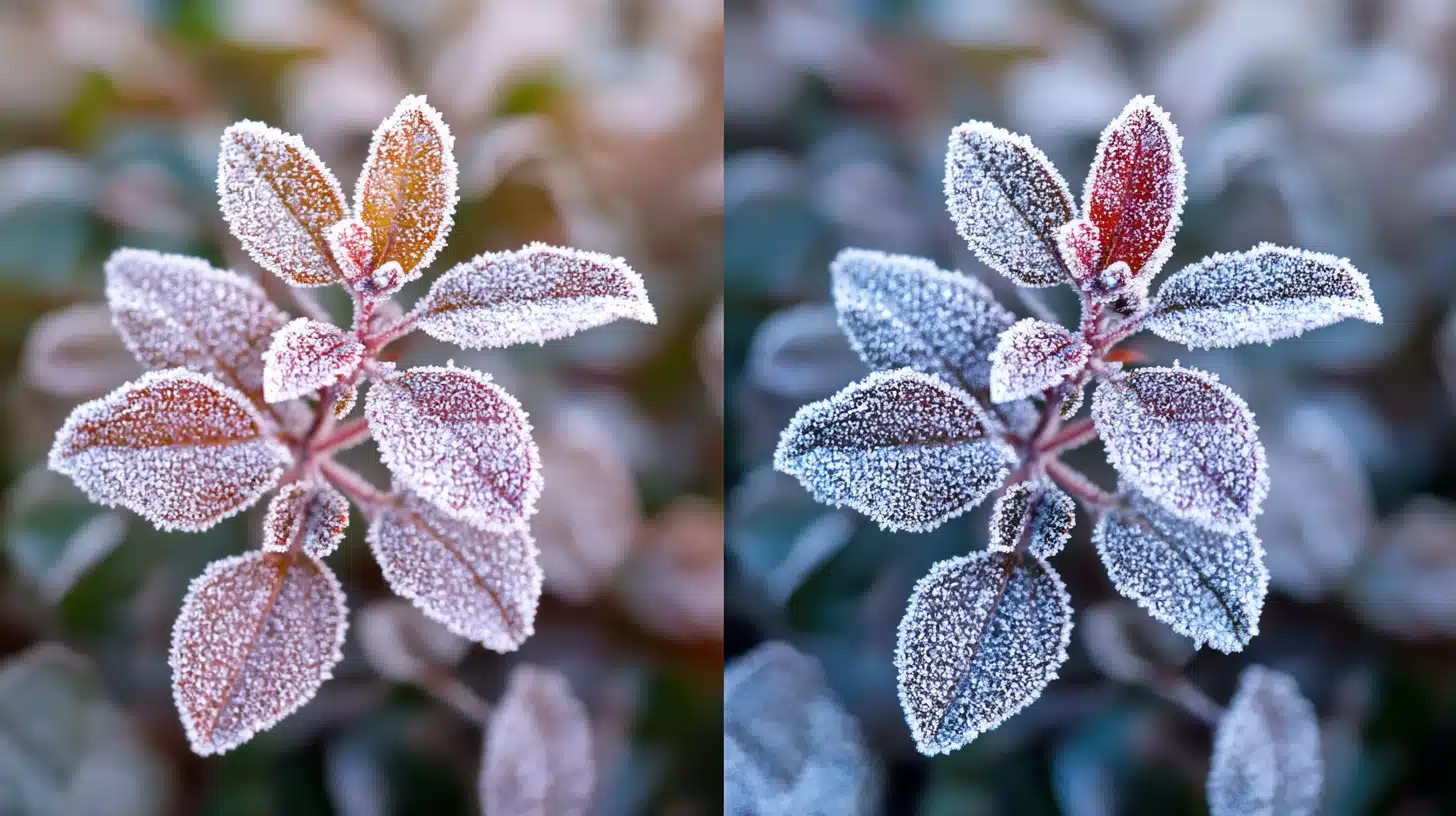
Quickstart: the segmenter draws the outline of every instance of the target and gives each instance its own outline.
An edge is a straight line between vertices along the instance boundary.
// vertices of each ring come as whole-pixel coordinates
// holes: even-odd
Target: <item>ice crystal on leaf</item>
[[[1146,326],[1159,336],[1196,348],[1229,347],[1249,343],[1271,343],[1352,317],[1378,324],[1384,320],[1366,278],[1345,259],[1326,254],[1286,248],[1265,243],[1248,252],[1215,254],[1172,275],[1161,286]]]
[[[905,369],[875,373],[825,400],[801,408],[781,437],[775,457],[775,469],[794,476],[821,502],[853,507],[891,530],[928,530],[980,503],[1004,478],[1015,456],[1009,447],[989,436],[980,410],[969,396],[932,376]]]
[[[996,403],[1010,402],[1036,395],[1059,384],[1069,376],[1081,371],[1088,361],[1092,352],[1087,343],[1058,325],[1027,318],[1014,324],[1001,335],[997,345],[990,355],[991,364],[990,397]]]
[[[360,219],[351,217],[332,225],[327,231],[327,240],[331,254],[347,281],[351,282],[369,273],[374,267],[373,261],[374,251],[373,238],[369,229]]]
[[[435,338],[469,348],[493,348],[558,339],[623,318],[656,324],[656,315],[647,298],[642,278],[621,259],[600,254],[534,243],[516,251],[486,253],[458,265],[439,278],[417,309],[420,328]]]
[[[357,384],[350,384],[340,394],[332,410],[333,416],[337,419],[343,419],[351,413],[357,402],[359,388]]]
[[[271,403],[298,398],[339,382],[352,375],[362,361],[365,350],[359,338],[330,324],[299,317],[287,324],[275,334],[271,345],[263,357],[265,363],[263,384],[265,400]]]
[[[1070,601],[1060,576],[1041,558],[993,552],[981,552],[937,563],[916,585],[899,628],[895,660],[901,706],[919,751],[927,755],[951,752],[998,725],[1036,699],[1065,662],[1072,625]]]
[[[304,553],[315,558],[321,558],[332,552],[342,542],[349,520],[349,506],[346,498],[326,483],[318,482],[294,482],[282,488],[270,502],[264,523],[263,550],[285,553],[295,546]]]
[[[581,816],[588,810],[595,781],[592,732],[586,709],[573,693],[568,680],[556,671],[523,664],[513,669],[502,697],[487,727],[479,784],[483,812],[495,816]]]
[[[1057,240],[1060,256],[1067,265],[1074,280],[1079,281],[1091,278],[1098,270],[1102,249],[1100,231],[1096,224],[1084,218],[1079,218],[1068,222],[1059,228]]]
[[[320,562],[307,556],[256,551],[214,562],[191,585],[173,629],[171,655],[174,699],[193,750],[201,755],[221,754],[251,739],[308,701],[339,661],[347,625],[343,593],[334,575]]]
[[[1093,534],[1102,562],[1119,593],[1135,601],[1155,617],[1201,645],[1206,644],[1228,653],[1240,651],[1258,632],[1260,615],[1267,592],[1268,576],[1259,539],[1250,529],[1221,534],[1178,518],[1140,494],[1130,492],[1127,506],[1104,513]]]
[[[368,229],[373,241],[372,262],[377,268],[398,261],[402,271],[401,283],[417,278],[444,244],[450,230],[457,201],[458,170],[453,153],[454,139],[439,113],[420,96],[410,96],[401,101],[392,114],[374,132],[368,156],[355,189],[354,214]]]
[[[1027,481],[1010,486],[996,500],[990,522],[989,551],[1012,553],[1017,550],[1023,538],[1027,538],[1026,551],[1043,559],[1049,558],[1062,550],[1069,539],[1075,523],[1075,504],[1071,497],[1050,483]]]
[[[48,459],[51,469],[71,477],[92,501],[109,506],[122,506],[142,515],[162,530],[200,531],[248,507],[275,484],[291,458],[287,449],[266,434],[261,417],[242,394],[207,375],[180,369],[149,373],[104,397],[76,407],[58,433]]]
[[[1138,368],[1121,379],[1104,381],[1093,394],[1092,415],[1105,444],[1109,461],[1136,488],[1175,514],[1216,530],[1231,531],[1248,524],[1258,513],[1268,487],[1264,450],[1258,439],[1254,417],[1242,399],[1208,373],[1190,368]]]
[[[1310,816],[1318,809],[1323,773],[1319,725],[1312,705],[1303,697],[1291,676],[1254,664],[1243,671],[1237,691],[1217,727],[1211,766],[1207,781],[1207,795],[1211,816]]]
[[[1170,255],[1185,199],[1185,168],[1181,153],[1182,140],[1167,114],[1148,96],[1139,96],[1130,101],[1119,116],[1103,131],[1084,189],[1082,217],[1096,226],[1102,250],[1094,271],[1100,272],[1118,261],[1125,262],[1133,276],[1142,283],[1152,279]]]

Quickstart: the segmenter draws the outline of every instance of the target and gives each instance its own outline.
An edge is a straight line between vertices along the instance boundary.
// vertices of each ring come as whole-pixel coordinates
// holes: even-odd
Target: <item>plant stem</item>
[[[1045,463],[1046,473],[1061,487],[1087,507],[1094,515],[1115,507],[1121,504],[1116,497],[1098,486],[1082,473],[1056,459],[1052,458]]]
[[[354,471],[329,459],[325,459],[319,463],[323,475],[368,515],[372,515],[380,506],[392,503],[388,494],[380,490]]]
[[[1224,709],[1182,674],[1170,673],[1145,678],[1143,685],[1155,694],[1179,707],[1189,714],[1211,726],[1216,726],[1223,715]]]
[[[356,418],[337,428],[328,436],[311,443],[309,449],[311,455],[321,455],[333,453],[348,449],[357,445],[368,439],[370,430],[367,420],[363,418]]]
[[[415,684],[437,699],[449,706],[473,723],[483,728],[489,724],[489,704],[450,672],[442,669],[426,672],[415,679]]]
[[[1082,418],[1063,427],[1055,434],[1042,443],[1038,450],[1039,455],[1053,456],[1089,443],[1099,437],[1094,421],[1090,418]]]

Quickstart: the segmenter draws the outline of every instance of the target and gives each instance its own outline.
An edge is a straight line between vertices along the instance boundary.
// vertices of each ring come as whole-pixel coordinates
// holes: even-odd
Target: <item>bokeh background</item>
[[[0,465],[5,497],[0,515],[0,813],[35,813],[16,804],[21,787],[67,814],[445,814],[474,812],[481,734],[445,705],[414,688],[382,679],[351,632],[343,662],[313,701],[275,728],[220,759],[192,757],[173,709],[166,658],[171,626],[188,582],[211,560],[256,546],[261,506],[202,535],[163,534],[133,515],[93,506],[41,465],[54,431],[72,408],[139,373],[110,327],[102,301],[102,262],[120,245],[187,253],[258,276],[219,216],[215,190],[217,143],[226,124],[251,117],[303,135],[351,191],[373,128],[406,93],[425,93],[454,130],[462,197],[451,238],[433,272],[478,254],[540,240],[623,256],[644,276],[660,325],[616,325],[548,346],[466,353],[418,335],[398,346],[402,363],[454,361],[487,371],[523,400],[537,429],[549,484],[534,524],[549,579],[534,638],[509,657],[472,648],[457,675],[487,701],[498,697],[509,667],[525,660],[563,671],[592,714],[598,764],[597,813],[707,814],[719,810],[722,576],[721,322],[714,322],[721,281],[722,123],[722,5],[715,0],[448,0],[313,2],[270,0],[23,0],[0,4]],[[329,558],[357,612],[389,597],[356,518],[343,549]],[[347,460],[384,484],[372,445]],[[288,309],[287,288],[264,273],[260,282]],[[429,271],[400,301],[409,304],[434,278]]]
[[[1114,680],[1129,641],[1224,704],[1242,667],[1256,661],[1292,673],[1317,708],[1324,731],[1326,815],[1456,813],[1456,778],[1448,772],[1456,725],[1456,326],[1456,5],[1442,0],[1148,0],[854,0],[729,2],[726,27],[725,239],[728,531],[726,654],[730,661],[764,639],[785,639],[822,660],[831,690],[859,722],[884,771],[886,814],[1201,814],[1211,734],[1205,725],[1144,689]],[[1141,335],[1130,344],[1157,360],[1216,370],[1256,410],[1274,484],[1259,524],[1274,581],[1257,638],[1243,654],[1185,653],[1117,602],[1080,521],[1071,546],[1056,559],[1078,610],[1070,660],[1040,701],[967,748],[929,762],[915,752],[897,702],[892,659],[896,627],[913,584],[935,561],[984,547],[987,506],[930,534],[885,534],[859,515],[814,504],[796,482],[769,469],[778,434],[799,406],[828,395],[866,372],[839,332],[828,299],[828,260],[848,245],[921,255],[980,278],[1012,309],[1027,314],[1010,282],[979,264],[952,230],[942,195],[944,149],[950,129],[967,118],[985,119],[1030,136],[1054,160],[1078,196],[1101,129],[1137,93],[1155,94],[1184,135],[1189,198],[1170,271],[1214,251],[1245,249],[1266,240],[1350,257],[1369,277],[1386,319],[1383,327],[1348,323],[1278,344],[1198,353]],[[1096,444],[1071,459],[1110,487],[1114,482]],[[1047,302],[1065,315],[1070,304],[1050,293]]]

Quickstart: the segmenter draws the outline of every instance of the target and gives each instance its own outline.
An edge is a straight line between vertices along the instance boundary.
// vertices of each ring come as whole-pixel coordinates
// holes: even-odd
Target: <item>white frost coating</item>
[[[869,816],[879,813],[880,785],[879,768],[855,720],[834,697],[817,660],[778,640],[765,643],[727,665],[724,675],[723,700],[724,757],[725,813],[782,816],[816,813],[849,816]]]
[[[1381,311],[1374,299],[1368,279],[1344,258],[1264,243],[1247,252],[1215,254],[1170,276],[1161,287],[1146,326],[1161,337],[1196,348],[1230,347],[1248,343],[1270,343],[1354,317],[1376,324],[1384,322]]]
[[[775,469],[796,477],[819,502],[854,508],[890,530],[927,531],[979,504],[1004,478],[1016,455],[1009,446],[988,436],[979,408],[968,395],[935,377],[907,369],[875,373],[828,398],[801,408],[782,434],[775,456]]]
[[[106,396],[77,406],[57,433],[48,461],[50,469],[71,477],[91,501],[108,506],[122,506],[140,514],[162,530],[201,531],[253,504],[262,494],[273,487],[292,458],[286,446],[264,435],[262,421],[253,405],[239,391],[222,385],[210,376],[181,368],[146,374]]]
[[[1057,244],[1060,255],[1068,267],[1073,278],[1078,281],[1089,279],[1097,269],[1101,256],[1101,244],[1100,231],[1094,223],[1084,218],[1078,218],[1064,224],[1057,232]]]
[[[1028,138],[977,120],[958,125],[949,138],[944,187],[949,213],[959,232],[982,262],[1024,286],[1050,286],[1065,281],[1068,273],[1057,248],[1058,228],[1074,217],[1074,200],[1064,179],[1044,154]]]
[[[1192,368],[1141,368],[1118,380],[1105,380],[1094,393],[1091,414],[1106,448],[1108,460],[1136,488],[1172,512],[1211,529],[1230,532],[1249,524],[1258,514],[1268,489],[1264,448],[1258,439],[1256,421],[1244,401],[1210,374]]]
[[[447,124],[422,94],[405,97],[373,133],[369,153],[356,183],[353,215],[369,226],[374,238],[373,264],[380,267],[394,260],[402,266],[401,284],[418,278],[444,245],[452,227],[458,196],[458,167],[453,153],[454,139]]]
[[[1024,535],[1030,535],[1025,551],[1044,559],[1052,557],[1064,548],[1075,525],[1075,503],[1071,497],[1051,483],[1026,481],[1010,486],[995,501],[989,527],[990,533],[988,551],[1014,553]]]
[[[1251,530],[1220,534],[1179,519],[1138,493],[1128,492],[1129,508],[1105,512],[1094,531],[1094,541],[1105,567],[1118,592],[1195,642],[1196,648],[1206,644],[1226,653],[1238,652],[1259,632],[1259,618],[1267,592],[1268,576],[1261,542]]]
[[[1217,727],[1206,789],[1211,816],[1310,816],[1318,809],[1323,773],[1319,726],[1313,706],[1302,696],[1293,677],[1258,665],[1251,665],[1242,672],[1238,689]]]
[[[241,121],[227,128],[222,136],[218,164],[217,188],[221,210],[232,232],[256,263],[293,285],[309,287],[326,285],[340,279],[328,251],[326,229],[345,217],[345,199],[338,181],[313,150],[299,137],[255,121]]]
[[[428,501],[402,490],[391,504],[381,509],[370,524],[367,539],[382,572],[393,591],[456,634],[499,652],[512,652],[533,634],[536,609],[541,594],[542,576],[535,544],[526,529],[488,533],[447,517]]]
[[[270,502],[263,526],[263,550],[275,552],[286,552],[296,543],[303,553],[314,558],[321,558],[333,552],[342,541],[349,522],[349,507],[347,498],[326,483],[294,482],[283,487]]]
[[[1084,340],[1073,335],[1061,326],[1028,318],[1014,324],[1002,334],[990,357],[991,365],[990,388],[991,399],[997,403],[1009,402],[1034,396],[1055,386],[1084,367],[1091,355],[1091,348]]]
[[[861,358],[872,368],[880,370],[908,367],[978,391],[990,387],[990,352],[1002,332],[1012,325],[1015,317],[995,300],[990,290],[974,278],[943,270],[924,258],[848,248],[840,252],[830,267],[840,326]]]
[[[373,268],[373,238],[369,227],[357,218],[349,217],[327,228],[326,236],[330,251],[346,280],[352,281],[370,272]]]
[[[263,388],[266,401],[272,403],[299,398],[342,381],[353,373],[363,359],[365,348],[358,338],[330,324],[300,317],[288,323],[274,335],[271,347],[263,354],[264,366]]]
[[[574,694],[567,679],[555,670],[529,665],[520,665],[513,669],[504,692],[487,726],[478,789],[483,812],[495,816],[581,816],[588,810],[595,781],[594,745],[587,709]]]
[[[449,270],[437,280],[417,308],[420,328],[433,337],[468,348],[496,348],[531,342],[541,344],[626,317],[653,325],[658,321],[648,298],[642,278],[624,260],[597,253],[533,243],[519,250],[482,254]]]
[[[204,756],[224,753],[266,730],[310,700],[341,658],[347,626],[345,598],[337,579],[325,565],[313,558],[256,551],[212,562],[203,574],[192,581],[173,629],[170,656],[174,700],[193,751]]]
[[[484,530],[504,532],[523,524],[534,512],[542,484],[539,454],[527,415],[515,398],[491,382],[489,376],[472,370],[449,367],[417,367],[373,384],[366,397],[365,415],[384,462],[405,487],[436,504],[446,514]]]
[[[918,749],[927,755],[952,752],[997,726],[1035,700],[1065,662],[1073,624],[1070,601],[1060,576],[1041,558],[982,552],[937,563],[916,585],[899,626],[895,661],[900,702]]]

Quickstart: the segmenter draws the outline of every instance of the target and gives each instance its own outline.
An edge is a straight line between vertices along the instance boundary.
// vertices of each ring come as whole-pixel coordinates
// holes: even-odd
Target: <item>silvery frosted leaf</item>
[[[453,153],[454,138],[438,112],[421,96],[408,96],[400,102],[391,115],[375,129],[366,161],[357,183],[354,196],[354,215],[368,228],[373,240],[372,261],[376,268],[392,262],[399,262],[405,281],[419,277],[421,270],[431,262],[448,237],[457,201],[458,170]]]
[[[320,559],[333,552],[342,541],[349,521],[349,506],[346,498],[327,483],[299,481],[283,486],[270,503],[263,527],[263,550],[285,553],[296,545],[305,555]]]
[[[417,681],[431,671],[456,666],[471,646],[469,641],[456,635],[404,600],[389,599],[371,603],[359,612],[354,629],[361,651],[371,667],[383,677],[402,682]]]
[[[21,378],[29,386],[50,395],[74,399],[87,398],[108,392],[141,373],[112,324],[109,308],[103,304],[86,303],[73,305],[47,314],[36,320],[27,333],[20,361]]]
[[[435,338],[473,349],[504,347],[524,343],[545,343],[625,317],[654,325],[657,321],[641,277],[621,259],[597,253],[533,243],[519,250],[482,254],[449,270],[438,279],[416,309],[420,328]]]
[[[1215,530],[1232,531],[1248,523],[1258,514],[1268,489],[1264,449],[1257,437],[1257,424],[1246,403],[1211,374],[1191,368],[1149,368],[1138,369],[1120,379],[1103,381],[1094,393],[1091,412],[1111,463],[1133,486],[1177,515]]]
[[[534,542],[524,529],[501,532],[482,531],[446,516],[433,504],[409,492],[400,492],[372,518],[367,538],[375,558],[392,590],[453,632],[501,653],[516,650],[532,633],[543,581]]]
[[[362,360],[365,350],[362,342],[356,337],[330,324],[298,317],[277,331],[268,350],[263,354],[264,364],[263,390],[266,401],[272,403],[298,398],[339,382],[353,374]]]
[[[1456,579],[1456,548],[1451,547],[1456,538],[1456,504],[1444,498],[1422,495],[1415,498],[1376,529],[1370,546],[1353,575],[1349,596],[1362,620],[1384,633],[1411,640],[1456,638],[1456,594],[1450,591]]]
[[[359,387],[357,383],[346,387],[336,400],[332,412],[336,419],[343,419],[351,413],[357,402]]]
[[[1070,600],[1060,577],[1042,558],[984,551],[939,562],[917,583],[899,626],[895,660],[901,706],[919,751],[927,755],[950,753],[997,726],[1035,700],[1066,660],[1072,625]]]
[[[318,560],[302,555],[255,551],[215,561],[191,584],[173,628],[170,660],[173,676],[173,696],[193,751],[203,756],[224,753],[269,728],[310,700],[340,659],[347,626],[344,595],[336,577]]]
[[[383,460],[397,479],[413,492],[435,503],[445,514],[486,530],[506,531],[518,526],[533,514],[542,483],[539,456],[526,414],[517,401],[481,372],[450,367],[417,367],[373,384],[366,397],[365,414]]]
[[[1096,268],[1098,272],[1120,261],[1126,263],[1133,277],[1144,283],[1157,273],[1171,253],[1185,199],[1185,168],[1181,153],[1182,140],[1167,114],[1148,96],[1136,96],[1103,132],[1083,192],[1083,217],[1097,227],[1102,249]]]
[[[1015,552],[1023,537],[1029,537],[1025,550],[1038,557],[1049,558],[1062,550],[1069,539],[1075,523],[1075,503],[1071,497],[1051,483],[1026,481],[1010,486],[996,500],[991,517],[988,549],[995,552]]]
[[[256,409],[238,391],[220,384],[210,376],[180,369],[149,373],[102,398],[77,406],[59,431],[49,455],[49,468],[69,476],[95,503],[124,507],[142,515],[162,530],[200,531],[248,507],[275,484],[292,457],[286,447],[266,435]]]
[[[217,186],[221,210],[231,230],[256,263],[295,286],[320,286],[339,281],[339,271],[332,261],[327,238],[328,228],[345,217],[345,202],[341,188],[331,172],[301,138],[258,122],[244,121],[228,127],[222,135],[218,164]]]
[[[993,402],[1002,403],[1031,397],[1062,383],[1067,377],[1081,371],[1091,355],[1091,348],[1085,341],[1058,325],[1027,318],[1014,324],[1003,333],[991,355],[990,395]]]
[[[1206,789],[1211,816],[1310,816],[1318,808],[1323,774],[1319,726],[1313,706],[1302,696],[1293,677],[1258,665],[1248,666],[1241,675],[1238,689],[1217,727]]]
[[[1384,321],[1366,276],[1354,268],[1347,259],[1264,243],[1247,252],[1215,254],[1168,277],[1160,288],[1146,327],[1161,337],[1196,348],[1226,347],[1288,338],[1353,317],[1377,324]]]
[[[1074,201],[1066,183],[1049,159],[1025,137],[982,122],[972,121],[958,126],[949,137],[944,187],[949,211],[958,231],[982,262],[1024,286],[1049,286],[1062,282],[1069,275],[1057,247],[1057,232],[1062,225],[1074,217]]]
[[[1181,668],[1193,657],[1194,651],[1189,641],[1165,624],[1151,617],[1128,601],[1104,601],[1085,610],[1078,621],[1078,629],[1088,657],[1104,675],[1124,683],[1143,684],[1157,680],[1171,669]]]
[[[1000,483],[1016,456],[1008,446],[988,436],[979,408],[968,395],[932,376],[906,369],[874,373],[825,400],[802,407],[782,434],[775,456],[775,468],[796,477],[820,502],[857,509],[890,530],[927,531],[977,505]]]
[[[370,228],[357,218],[351,217],[340,221],[328,228],[326,235],[330,252],[345,279],[352,282],[370,273],[374,268],[373,259],[374,245]]]
[[[1117,591],[1201,646],[1205,643],[1225,653],[1239,652],[1258,632],[1260,615],[1267,592],[1268,574],[1263,562],[1263,547],[1250,529],[1222,534],[1178,518],[1140,494],[1128,492],[1128,507],[1106,511],[1098,523],[1093,538],[1103,563]]]
[[[523,664],[512,670],[505,692],[487,726],[478,786],[484,814],[491,816],[582,816],[590,805],[595,779],[592,732],[586,709],[573,693],[567,678],[552,669]]]
[[[995,300],[989,289],[971,277],[939,269],[933,262],[921,258],[857,249],[845,249],[832,262],[833,293],[841,327],[865,362],[875,369],[913,368],[971,389],[984,390],[990,385],[990,353],[1002,332],[1011,326],[1015,317]]]

